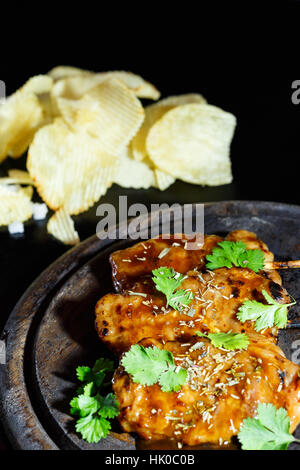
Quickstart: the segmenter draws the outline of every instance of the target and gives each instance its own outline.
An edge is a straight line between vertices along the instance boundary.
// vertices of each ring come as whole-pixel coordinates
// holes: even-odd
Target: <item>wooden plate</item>
[[[0,366],[0,386],[1,416],[4,427],[13,446],[20,449],[135,449],[141,445],[131,436],[122,433],[117,425],[109,437],[96,445],[87,444],[77,436],[74,430],[74,421],[69,415],[69,402],[76,388],[74,377],[75,367],[80,364],[91,364],[96,358],[110,354],[99,341],[94,330],[94,307],[97,300],[106,293],[113,291],[108,257],[113,250],[124,248],[133,242],[129,240],[99,240],[95,235],[68,252],[43,272],[22,297],[12,313],[5,327],[5,335],[7,350],[7,364]],[[245,229],[256,232],[269,246],[278,260],[300,258],[300,206],[263,202],[235,201],[205,204],[205,232],[222,234],[237,229]],[[292,323],[290,328],[280,333],[279,343],[289,359],[293,352],[293,340],[300,339],[299,304],[292,308],[291,315]],[[282,271],[284,285],[293,297],[300,300],[300,270]],[[165,447],[161,443],[157,448]]]

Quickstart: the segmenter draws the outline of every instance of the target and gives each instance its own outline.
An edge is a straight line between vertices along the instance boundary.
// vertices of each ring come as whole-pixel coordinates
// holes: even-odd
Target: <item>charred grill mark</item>
[[[262,292],[260,292],[255,288],[253,289],[252,289],[251,293],[253,297],[254,300],[260,301],[264,300],[264,298],[261,293]]]
[[[280,378],[281,383],[284,384],[285,377],[286,375],[285,371],[283,371],[279,370],[278,373],[278,374]]]
[[[273,297],[276,301],[282,300],[283,298],[283,290],[281,286],[273,281],[271,281],[269,285],[270,291]]]
[[[119,305],[116,305],[116,313],[118,316],[121,312],[122,307],[121,304],[117,304]]]
[[[110,331],[106,328],[103,328],[100,333],[102,336],[107,336],[109,332]]]
[[[233,287],[232,292],[232,294],[234,298],[238,298],[239,296],[240,291],[238,287]]]

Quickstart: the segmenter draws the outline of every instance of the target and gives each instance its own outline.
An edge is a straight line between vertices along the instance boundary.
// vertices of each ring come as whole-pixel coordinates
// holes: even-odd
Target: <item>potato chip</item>
[[[192,103],[206,103],[206,101],[202,95],[198,94],[186,94],[182,95],[176,96],[171,96],[164,99],[154,104],[145,107],[145,118],[143,123],[139,131],[133,139],[131,145],[133,156],[136,160],[140,161],[146,158],[147,154],[146,149],[146,139],[148,135],[150,129],[158,119],[159,119],[168,111],[172,109],[177,106]]]
[[[20,91],[27,94],[31,93],[36,95],[37,96],[49,93],[52,91],[53,83],[53,79],[47,75],[36,75],[38,76],[31,77],[23,86],[19,91]]]
[[[32,211],[31,200],[33,192],[32,187],[23,188],[16,186],[8,186],[0,183],[0,225],[8,225],[16,221],[21,222],[28,220],[32,217]]]
[[[57,101],[59,109],[63,117],[75,132],[80,132],[84,131],[97,138],[99,145],[105,151],[113,155],[119,155],[125,148],[142,124],[144,117],[143,107],[132,91],[127,88],[123,83],[116,79],[112,78],[92,89],[88,92],[79,100],[70,100],[59,98]]]
[[[73,133],[60,117],[51,124],[44,127],[37,132],[28,152],[27,168],[36,185],[39,194],[51,209],[56,210],[63,208],[70,214],[77,214],[86,210],[94,204],[105,193],[112,183],[118,169],[118,159],[102,150],[99,146],[98,140],[82,132]]]
[[[19,90],[8,98],[0,107],[0,163],[9,155],[16,158],[22,155],[28,147],[37,129],[41,127],[45,122],[45,113],[39,99],[39,96],[50,92],[53,81],[50,77],[41,75],[32,78]]]
[[[28,172],[22,170],[16,169],[12,169],[8,171],[9,176],[7,177],[0,178],[0,183],[9,185],[13,184],[17,184],[19,185],[23,184],[30,185],[34,185],[34,183]]]
[[[146,142],[146,147],[148,155],[157,168],[168,173],[174,177],[190,183],[208,185],[213,186],[232,182],[231,165],[229,155],[230,145],[236,124],[235,116],[214,106],[203,104],[187,104],[175,108],[169,111],[151,127]]]
[[[163,171],[156,169],[154,170],[155,178],[155,187],[163,191],[166,189],[175,182],[175,178],[172,176]]]
[[[90,90],[108,79],[115,79],[119,80],[129,88],[130,88],[137,97],[142,98],[146,98],[155,100],[159,99],[160,95],[159,91],[150,83],[146,81],[141,77],[130,72],[118,71],[95,73],[86,71],[82,71],[72,76],[68,76],[57,81],[54,86],[53,90],[53,94],[58,97],[58,96],[69,99],[79,99]],[[54,76],[58,74],[55,72]]]
[[[0,184],[11,185],[12,185],[19,184],[17,185],[25,184],[34,185],[34,183],[28,172],[23,171],[21,170],[9,170],[9,176],[0,178]]]
[[[115,183],[124,188],[147,189],[150,187],[155,185],[155,177],[153,171],[147,163],[143,162],[139,162],[133,159],[128,148],[120,157],[120,166],[118,171],[114,180]]]
[[[18,169],[11,169],[7,171],[10,178],[17,180],[19,184],[33,184],[33,181],[28,172]]]
[[[205,98],[200,94],[196,93],[187,93],[189,94],[176,95],[167,97],[161,100],[157,103],[155,103],[159,106],[174,107],[181,106],[187,104],[206,104],[207,102]]]
[[[94,73],[92,72],[78,68],[71,66],[56,66],[48,72],[48,75],[55,81],[61,80],[62,79],[80,75],[90,75]]]
[[[55,213],[49,220],[47,226],[47,232],[65,244],[70,245],[75,245],[79,243],[80,239],[78,234],[75,228],[74,222],[68,213],[65,210],[61,209]]]

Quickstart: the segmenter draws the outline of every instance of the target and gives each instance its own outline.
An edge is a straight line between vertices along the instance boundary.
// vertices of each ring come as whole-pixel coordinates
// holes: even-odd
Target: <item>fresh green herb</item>
[[[83,385],[93,382],[95,386],[94,388],[98,388],[102,385],[105,378],[105,373],[113,370],[114,366],[112,361],[108,359],[100,358],[95,363],[93,368],[82,366],[78,367],[76,370],[77,377],[79,381],[83,382],[83,384],[78,390],[78,394],[83,393]]]
[[[82,386],[77,391],[78,395],[71,400],[70,404],[71,408],[70,413],[74,416],[78,417],[76,424],[76,431],[81,434],[83,439],[90,443],[96,443],[101,439],[107,437],[111,427],[109,420],[115,417],[119,414],[119,405],[113,393],[110,393],[105,396],[100,395],[100,387],[103,383],[105,377],[105,373],[113,371],[113,362],[107,359],[100,359],[97,360],[93,368],[79,366],[76,371],[78,379],[82,382]]]
[[[290,427],[290,419],[285,408],[281,408],[277,409],[273,404],[267,404],[263,403],[258,405],[256,418],[250,418],[244,419],[240,430],[238,434],[238,438],[242,446],[242,450],[286,450],[291,442],[295,442],[300,443],[289,431]]]
[[[212,254],[206,256],[207,260],[209,261],[206,265],[207,268],[213,270],[218,268],[225,267],[230,268],[234,266],[239,267],[246,267],[256,272],[260,271],[264,266],[264,255],[262,251],[257,249],[255,250],[248,250],[244,242],[236,242],[224,241],[218,243],[219,247],[215,247],[212,251]]]
[[[156,347],[151,347],[145,348],[140,345],[133,345],[130,349],[122,358],[121,363],[125,369],[132,377],[133,382],[134,382],[149,386],[158,383],[163,391],[166,392],[178,391],[186,381],[187,377],[187,371],[181,367],[175,365],[173,356],[170,351],[160,349]]]
[[[287,324],[287,307],[295,304],[296,302],[288,304],[282,304],[277,302],[264,290],[261,292],[268,303],[268,306],[262,303],[254,300],[246,301],[240,306],[238,310],[237,317],[242,323],[248,320],[255,321],[255,330],[258,332],[266,328],[275,326],[279,328],[284,328]]]
[[[247,335],[243,333],[230,333],[232,332],[224,333],[212,333],[206,334],[196,331],[197,336],[206,337],[211,340],[214,347],[219,348],[223,348],[228,350],[243,349],[247,349],[249,343],[249,339]]]
[[[153,275],[152,278],[156,286],[156,289],[166,295],[167,301],[167,306],[170,305],[174,309],[179,311],[190,304],[193,298],[193,295],[191,291],[180,289],[182,290],[176,290],[181,285],[183,281],[188,276],[184,276],[181,274],[176,272],[173,268],[162,267],[152,271]]]

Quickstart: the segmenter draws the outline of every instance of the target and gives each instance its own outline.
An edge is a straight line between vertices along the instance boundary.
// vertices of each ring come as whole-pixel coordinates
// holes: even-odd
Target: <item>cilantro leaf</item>
[[[187,372],[185,368],[173,366],[166,371],[161,374],[158,380],[159,385],[160,385],[163,392],[179,391],[186,381],[187,377]]]
[[[93,417],[93,414],[89,414],[89,415],[81,418],[77,421],[76,426],[76,431],[81,434],[83,439],[90,443],[97,443],[101,439],[107,437],[108,434],[111,428],[110,422],[100,416]]]
[[[196,334],[199,336],[206,337],[210,339],[214,347],[219,348],[223,347],[228,350],[243,349],[247,349],[249,343],[249,339],[247,335],[243,333],[232,333],[230,332],[226,333],[220,332],[222,333],[212,333],[206,334],[196,331]]]
[[[261,292],[268,303],[268,306],[262,303],[254,300],[249,301],[245,301],[238,309],[237,318],[243,323],[248,320],[255,321],[255,330],[258,332],[266,328],[275,326],[279,328],[284,328],[287,324],[287,307],[295,304],[296,302],[288,304],[282,304],[277,302],[264,290]]]
[[[158,348],[145,348],[139,345],[134,345],[124,356],[121,363],[127,372],[132,376],[132,380],[143,385],[152,385],[156,383],[160,374],[167,368],[168,351],[162,350]]]
[[[176,272],[173,268],[162,267],[152,271],[153,276],[152,279],[155,283],[156,289],[166,295],[167,301],[167,306],[169,305],[176,310],[182,310],[183,307],[188,306],[191,302],[193,298],[192,292],[185,290],[181,289],[176,291],[180,286],[186,277],[180,273]]]
[[[89,382],[93,380],[93,377],[92,372],[90,367],[83,366],[79,366],[76,370],[77,378],[82,382]]]
[[[114,364],[112,360],[105,358],[100,358],[97,360],[96,361],[92,370],[94,374],[98,372],[109,372],[113,371],[114,367]]]
[[[165,350],[155,347],[151,347],[145,348],[140,345],[133,345],[130,349],[122,358],[121,363],[126,371],[131,375],[134,382],[149,386],[159,382],[163,391],[178,391],[185,382],[187,377],[185,369],[175,366],[173,355],[170,351]]]
[[[245,267],[250,269],[257,273],[258,272],[264,268],[265,258],[264,260],[264,255],[262,251],[258,249],[253,249],[255,250],[247,250],[239,256],[239,261],[238,259],[239,264],[241,267]]]
[[[81,366],[76,369],[78,379],[84,384],[78,390],[78,395],[71,400],[70,405],[70,411],[71,415],[79,417],[76,423],[76,431],[81,434],[82,438],[91,443],[95,443],[108,435],[111,426],[108,420],[117,416],[120,412],[119,405],[113,393],[110,393],[104,397],[98,393],[105,377],[105,372],[111,372],[113,368],[113,363],[111,360],[100,358],[95,363],[93,368]]]
[[[90,367],[82,366],[77,367],[76,372],[78,379],[85,384],[93,382],[96,388],[101,386],[105,377],[105,373],[113,371],[113,362],[109,359],[103,358],[99,358],[95,363],[92,369]],[[78,394],[83,394],[83,387],[78,388]]]
[[[183,306],[188,306],[191,302],[193,295],[191,291],[183,290],[182,289],[174,292],[168,302],[171,307],[176,310],[181,310]]]
[[[246,267],[253,270],[254,272],[258,272],[259,270],[263,269],[264,265],[264,253],[260,250],[248,250],[244,242],[237,242],[223,241],[218,243],[219,246],[213,249],[211,254],[206,256],[207,260],[209,261],[206,265],[207,268],[212,270],[224,267],[230,268],[234,266],[239,267]]]
[[[248,418],[243,421],[241,428],[238,434],[238,438],[242,446],[242,450],[286,450],[291,442],[296,441],[298,442],[289,431],[290,425],[290,419],[285,409],[281,408],[277,409],[273,404],[262,403],[258,405],[256,418]]]
[[[116,399],[114,393],[110,393],[105,396],[106,397],[99,396],[100,409],[99,410],[99,415],[104,418],[111,418],[109,419],[116,417],[120,413],[119,404]]]
[[[73,410],[73,413],[71,409],[71,414],[78,414],[79,416],[84,417],[92,413],[96,413],[98,410],[100,405],[99,402],[96,397],[90,397],[83,395],[79,395],[79,397],[75,398],[71,401],[71,406]],[[77,408],[75,413],[75,406]],[[74,407],[74,403],[76,403],[76,404]],[[72,403],[73,401],[73,405],[72,407]]]

